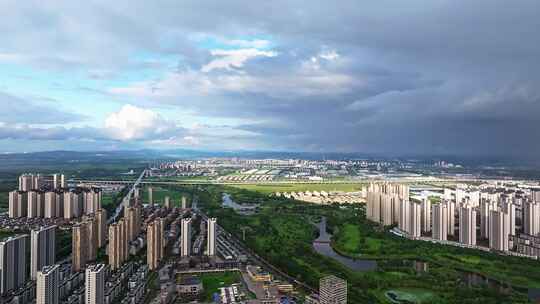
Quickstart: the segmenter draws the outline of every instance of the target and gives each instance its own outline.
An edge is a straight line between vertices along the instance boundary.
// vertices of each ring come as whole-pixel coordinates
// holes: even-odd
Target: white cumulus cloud
[[[149,139],[162,136],[177,129],[176,125],[172,122],[166,119],[158,113],[149,109],[141,108],[128,104],[122,107],[120,111],[110,114],[105,121],[105,127],[112,138],[123,141]]]

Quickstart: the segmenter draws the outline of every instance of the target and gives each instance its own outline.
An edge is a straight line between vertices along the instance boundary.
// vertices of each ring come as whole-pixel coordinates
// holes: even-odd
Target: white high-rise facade
[[[216,234],[217,230],[216,229],[217,219],[215,218],[209,218],[207,221],[207,255],[210,256],[215,256],[216,254]]]
[[[483,238],[488,238],[489,236],[489,222],[490,212],[497,209],[496,203],[492,201],[488,200],[483,200],[480,204],[480,236]]]
[[[45,266],[41,270],[37,272],[36,293],[36,298],[37,304],[59,304],[60,282],[60,278],[59,265],[51,265],[49,266]]]
[[[446,201],[445,203],[447,207],[448,219],[447,223],[448,227],[447,229],[448,235],[453,236],[455,235],[455,207],[456,203],[452,201]]]
[[[432,210],[432,238],[439,240],[447,240],[448,230],[448,209],[446,204],[441,203],[433,205]]]
[[[18,236],[10,237],[1,242],[0,243],[0,294],[4,295],[8,292],[12,291],[24,285],[27,279],[26,272],[27,272],[26,263],[26,251],[27,235],[20,235]]]
[[[55,264],[55,258],[56,252],[55,248],[56,238],[55,236],[56,232],[56,226],[49,226],[49,227],[38,229],[40,230],[31,230],[31,269],[30,274],[32,279],[35,280],[37,276],[37,272],[42,270],[42,267]]]
[[[464,206],[459,208],[459,242],[468,245],[476,245],[476,211],[470,206]]]
[[[90,265],[86,270],[85,277],[85,294],[86,292],[85,303],[88,304],[103,304],[104,300],[106,273],[106,267],[104,264]]]
[[[509,233],[510,223],[509,214],[502,211],[490,211],[490,224],[489,247],[492,249],[502,251],[509,251]]]
[[[421,213],[422,207],[421,209],[421,204],[412,202],[410,202],[409,207],[410,216],[408,224],[409,225],[408,229],[408,233],[409,233],[411,237],[420,237],[421,235]]]
[[[523,209],[523,221],[524,233],[532,235],[538,235],[540,232],[540,202],[528,201],[524,202]]]
[[[425,198],[422,200],[421,207],[421,222],[422,230],[423,232],[427,232],[431,231],[431,203],[429,199]]]
[[[190,256],[191,252],[191,218],[183,218],[181,224],[181,256],[184,257]]]

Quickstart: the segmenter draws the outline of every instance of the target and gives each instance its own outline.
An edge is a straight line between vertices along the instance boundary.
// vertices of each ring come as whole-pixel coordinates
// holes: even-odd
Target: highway
[[[115,211],[114,215],[109,218],[108,223],[109,224],[116,222],[123,209],[124,208],[128,206],[136,187],[140,184],[146,173],[146,170],[143,170],[141,174],[139,175],[138,179],[134,181],[129,191],[123,199],[121,204],[119,204]]]

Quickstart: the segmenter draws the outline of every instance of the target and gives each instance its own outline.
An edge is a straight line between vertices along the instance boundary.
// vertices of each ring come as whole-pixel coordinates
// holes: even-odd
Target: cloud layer
[[[36,138],[79,138],[129,145],[135,143],[145,146],[193,146],[216,149],[268,149],[410,154],[496,155],[530,158],[540,152],[540,134],[537,130],[540,113],[540,41],[537,37],[539,1],[519,1],[510,5],[505,1],[410,1],[406,3],[343,1],[275,1],[248,6],[244,1],[163,1],[151,4],[144,1],[96,1],[88,4],[60,3],[41,5],[37,2],[5,1],[0,4],[0,10],[11,12],[0,20],[0,63],[54,74],[83,75],[93,81],[92,93],[107,110],[90,124],[83,115],[56,108],[54,102],[28,98],[32,93],[23,86],[0,88],[0,102],[7,105],[0,113],[16,113],[0,117],[0,137],[30,141]],[[29,107],[51,114],[47,116],[24,112]],[[86,95],[70,96],[69,102],[76,103]]]

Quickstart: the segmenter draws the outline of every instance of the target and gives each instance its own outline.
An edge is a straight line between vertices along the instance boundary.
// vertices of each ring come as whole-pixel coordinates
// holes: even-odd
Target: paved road
[[[126,195],[122,200],[122,203],[118,205],[113,216],[110,217],[108,221],[109,224],[116,222],[123,209],[124,208],[128,206],[135,189],[141,182],[145,175],[146,171],[147,170],[143,170],[143,171],[139,176],[137,180],[133,183],[129,191]]]
[[[299,281],[273,265],[262,257],[257,254],[243,243],[235,236],[227,231],[222,227],[218,223],[217,228],[218,233],[222,233],[226,234],[231,238],[229,238],[235,246],[248,256],[250,260],[254,262],[258,265],[268,270],[272,273],[277,276],[285,279],[290,282],[312,292],[318,292],[317,290],[303,282]],[[197,210],[197,213],[201,216],[203,220],[207,220],[208,216],[203,212],[201,210]]]

